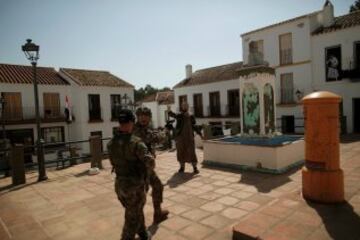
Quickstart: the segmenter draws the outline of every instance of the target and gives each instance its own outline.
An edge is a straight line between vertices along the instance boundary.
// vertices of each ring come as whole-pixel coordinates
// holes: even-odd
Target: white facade
[[[341,28],[321,34],[313,34],[321,27],[331,27],[338,18],[334,18],[334,11],[333,6],[328,0],[320,11],[312,13],[242,34],[243,63],[245,67],[249,62],[250,43],[254,42],[258,44],[264,60],[275,70],[276,79],[275,83],[276,123],[278,130],[303,133],[304,129],[303,107],[301,103],[302,97],[314,91],[323,90],[331,91],[343,97],[343,114],[346,118],[347,133],[355,132],[355,119],[359,119],[360,91],[360,82],[343,78],[341,81],[326,81],[325,73],[326,69],[325,56],[326,47],[341,46],[341,56],[342,70],[350,70],[354,68],[355,60],[355,52],[354,43],[360,41],[360,26],[355,23],[353,27]],[[238,87],[238,79],[208,84],[193,85],[175,88],[175,107],[179,107],[179,96],[186,95],[189,105],[193,107],[193,94],[202,92],[203,96],[204,113],[206,114],[205,107],[209,105],[209,92],[220,91],[221,114],[225,114],[227,101],[227,90]],[[280,36],[291,35],[291,61],[281,63]],[[223,117],[214,120],[223,122],[230,120]],[[198,119],[202,122],[208,123],[210,119]],[[289,81],[292,84],[286,85]],[[350,14],[341,17],[350,16]],[[357,104],[355,108],[355,99]]]
[[[176,111],[179,111],[179,96],[186,96],[190,109],[191,114],[193,114],[194,104],[193,98],[194,94],[202,94],[203,109],[204,117],[196,118],[197,124],[207,124],[210,122],[220,122],[224,125],[227,121],[228,122],[240,121],[240,117],[209,117],[210,96],[208,95],[212,92],[219,91],[220,95],[220,107],[221,115],[224,116],[227,114],[228,94],[228,90],[239,90],[239,79],[230,80],[210,83],[176,88],[174,89],[175,101],[175,105]]]
[[[275,68],[277,77],[276,84],[278,126],[281,125],[281,116],[295,116],[296,132],[303,132],[303,108],[295,92],[299,91],[301,97],[314,91],[323,90],[331,91],[338,94],[343,97],[343,113],[347,119],[347,132],[353,132],[353,112],[352,99],[360,97],[360,86],[359,82],[352,82],[348,79],[332,82],[326,82],[325,77],[325,49],[332,46],[341,45],[342,63],[342,70],[348,70],[351,68],[350,63],[354,64],[354,42],[360,41],[360,26],[352,27],[318,35],[312,34],[314,30],[321,26],[330,26],[334,20],[332,4],[330,4],[321,11],[261,29],[248,33],[242,34],[243,55],[244,63],[246,64],[249,52],[249,42],[254,41],[263,40],[264,60],[268,62],[270,66]],[[293,59],[292,64],[280,66],[279,45],[279,36],[287,33],[292,33],[292,55]],[[281,74],[286,73],[293,73],[293,86],[294,104],[283,104],[281,101]]]
[[[347,127],[348,132],[353,132],[354,128],[354,124],[353,99],[360,98],[360,75],[357,81],[352,81],[348,79],[344,79],[337,81],[326,82],[325,59],[325,49],[334,46],[340,46],[342,59],[341,60],[343,70],[351,70],[354,66],[355,53],[353,44],[360,41],[360,26],[350,28],[328,33],[316,35],[312,36],[312,61],[314,66],[312,70],[313,88],[316,90],[322,90],[331,91],[343,97],[343,113],[346,117]]]
[[[80,86],[76,83],[68,76],[60,72],[59,73],[70,85],[52,85],[38,84],[39,105],[41,120],[41,128],[62,128],[63,141],[73,141],[88,140],[91,134],[95,132],[100,132],[103,138],[113,137],[113,128],[118,126],[118,119],[112,119],[111,104],[110,96],[113,94],[119,95],[122,97],[126,94],[128,101],[134,102],[134,88],[130,87],[122,87]],[[34,88],[32,84],[0,83],[0,93],[20,93],[21,99],[22,119],[16,121],[6,122],[5,127],[6,131],[19,130],[24,130],[33,132],[26,137],[31,137],[34,143],[37,141],[36,116],[35,111]],[[54,119],[45,117],[43,93],[55,93],[59,94],[60,108],[60,116]],[[89,101],[88,94],[96,94],[100,96],[101,121],[89,121]],[[72,123],[66,123],[64,113],[66,96],[70,103],[71,114],[74,117]],[[77,144],[80,149],[78,153],[89,153],[89,143],[87,142],[81,144]],[[103,141],[103,146],[105,151],[107,141]]]
[[[129,97],[129,101],[134,102],[134,88],[90,86],[80,86],[78,85],[66,75],[60,71],[60,75],[72,84],[70,103],[72,107],[72,115],[76,118],[70,125],[70,141],[79,140],[88,140],[92,133],[97,132],[101,132],[102,137],[105,138],[112,137],[113,133],[113,128],[119,125],[117,119],[112,119],[111,110],[111,103],[110,96],[114,94],[119,94],[122,98],[125,94]],[[89,112],[89,94],[96,94],[100,96],[101,121],[90,121]],[[82,152],[87,153],[89,152],[89,143],[81,144]],[[105,150],[107,140],[102,143]]]
[[[22,113],[24,120],[29,120],[29,123],[11,124],[6,124],[5,127],[6,130],[26,129],[31,129],[33,132],[33,139],[35,143],[37,140],[37,132],[35,118],[35,109],[34,88],[32,84],[11,84],[1,83],[0,93],[21,93]],[[44,106],[43,93],[58,93],[60,100],[60,106],[61,116],[64,111],[65,105],[65,97],[71,95],[71,85],[47,85],[39,84],[38,87],[39,104],[40,116],[43,120],[44,116]],[[41,124],[41,128],[56,127],[63,127],[64,129],[65,139],[68,139],[67,123],[63,120],[56,121],[58,122],[53,122],[43,121]]]

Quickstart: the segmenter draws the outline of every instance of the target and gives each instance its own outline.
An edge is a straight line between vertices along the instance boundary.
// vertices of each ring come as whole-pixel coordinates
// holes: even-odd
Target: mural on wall
[[[245,83],[244,88],[242,95],[243,103],[243,119],[244,133],[253,134],[253,133],[258,134],[260,133],[260,113],[259,94],[258,90],[254,84],[252,83]]]
[[[265,127],[265,132],[266,134],[271,133],[275,131],[275,120],[274,101],[274,95],[273,86],[272,88],[271,84],[267,83],[264,87],[264,107]]]

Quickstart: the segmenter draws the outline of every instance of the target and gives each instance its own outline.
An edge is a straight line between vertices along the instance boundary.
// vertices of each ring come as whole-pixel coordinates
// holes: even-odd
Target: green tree
[[[350,11],[348,12],[352,12],[360,10],[360,0],[356,0],[350,7]]]
[[[135,99],[136,102],[141,101],[146,97],[153,94],[157,93],[159,91],[165,91],[172,90],[168,87],[166,87],[159,89],[154,87],[149,84],[147,84],[144,88],[142,87],[138,89],[135,89],[134,95]]]

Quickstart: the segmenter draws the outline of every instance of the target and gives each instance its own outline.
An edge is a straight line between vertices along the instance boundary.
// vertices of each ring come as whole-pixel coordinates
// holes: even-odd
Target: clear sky
[[[25,39],[30,38],[40,46],[40,66],[64,67],[100,70],[107,70],[138,87],[150,84],[156,87],[172,87],[185,77],[185,64],[192,64],[194,70],[243,60],[240,34],[254,29],[321,9],[326,0],[125,0],[0,0],[0,63],[29,64],[20,48],[25,43]],[[332,0],[336,16],[346,14],[354,0]]]

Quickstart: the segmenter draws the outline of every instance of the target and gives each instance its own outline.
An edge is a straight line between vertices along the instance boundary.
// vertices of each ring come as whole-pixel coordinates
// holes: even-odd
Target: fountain
[[[204,165],[236,168],[274,173],[282,173],[295,166],[301,165],[304,161],[304,142],[303,137],[286,135],[276,132],[275,90],[275,70],[262,60],[262,54],[258,52],[252,41],[250,44],[249,64],[239,69],[240,101],[240,111],[241,133],[236,136],[229,136],[217,139],[205,140],[203,145],[204,147]]]

